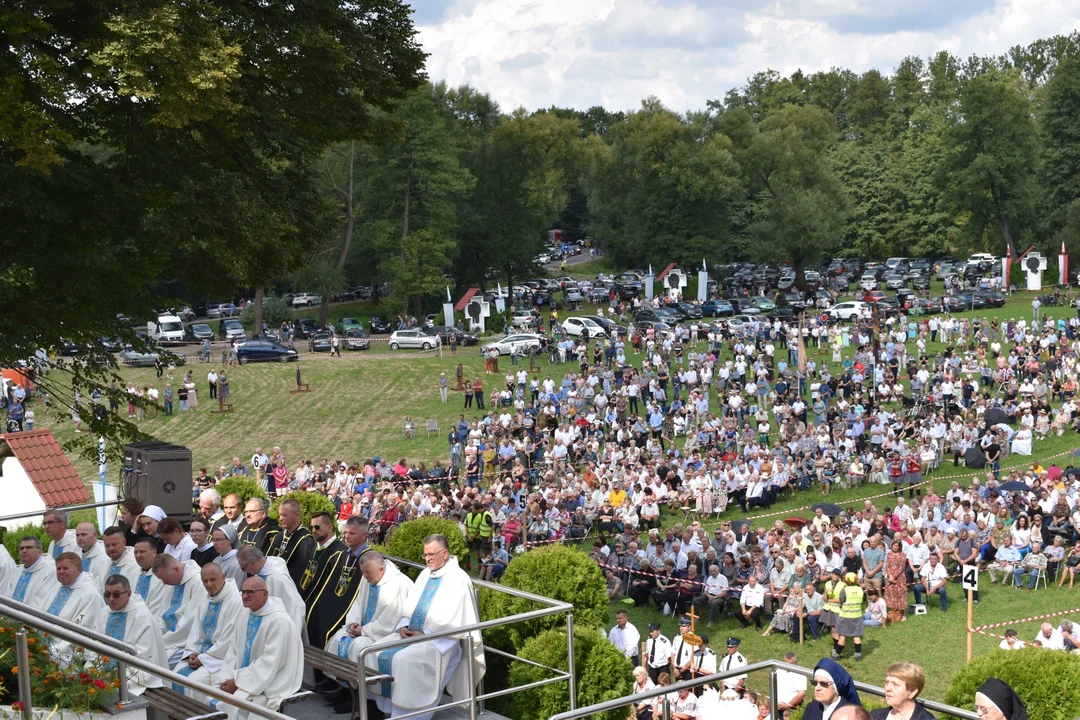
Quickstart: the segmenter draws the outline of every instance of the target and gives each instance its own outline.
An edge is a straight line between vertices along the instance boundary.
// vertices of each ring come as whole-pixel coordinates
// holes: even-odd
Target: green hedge
[[[609,605],[603,573],[589,557],[580,551],[561,545],[551,545],[531,550],[512,559],[502,579],[502,585],[573,604],[576,623],[586,627],[602,627],[606,622]],[[481,593],[481,615],[487,617],[504,617],[536,609],[537,605],[531,601],[499,593]],[[509,641],[514,648],[521,649],[526,640],[545,630],[565,625],[565,616],[553,615],[534,620],[515,623],[507,629]]]
[[[464,537],[457,522],[431,516],[426,516],[405,522],[393,529],[385,540],[384,546],[379,549],[386,554],[423,564],[423,539],[432,534],[442,534],[448,539],[450,552],[464,565],[468,552]],[[419,575],[419,571],[404,566],[401,570],[414,579]]]
[[[315,513],[326,512],[336,518],[337,512],[332,501],[325,494],[301,490],[278,496],[267,513],[271,518],[277,520],[279,516],[279,507],[284,499],[295,499],[300,503],[302,511],[301,526],[310,527],[310,519]]]
[[[1030,716],[1042,720],[1071,720],[1080,714],[1080,656],[1030,646],[1021,651],[1006,651],[998,650],[975,659],[955,675],[945,699],[947,704],[965,708],[971,707],[978,687],[990,677],[995,677],[1010,685],[1024,703]]]
[[[577,687],[577,706],[581,707],[629,695],[632,691],[632,663],[594,628],[576,627],[574,634],[574,652]],[[568,691],[565,683],[559,682],[523,691],[512,696],[518,720],[545,720],[555,714],[569,710]],[[551,629],[528,640],[519,652],[520,658],[567,671],[566,631]],[[550,678],[548,670],[520,662],[512,662],[510,669],[510,686],[515,687]],[[626,720],[629,708],[624,707],[591,717],[601,720]]]
[[[3,542],[6,549],[14,560],[16,564],[20,563],[18,551],[19,540],[28,534],[41,539],[43,551],[47,550],[49,543],[51,539],[48,535],[43,527],[39,525],[30,524],[19,526],[10,530],[5,531],[3,535]]]
[[[242,510],[244,505],[251,497],[256,497],[264,499],[269,499],[266,491],[253,480],[240,476],[242,477],[230,477],[222,480],[214,486],[224,499],[227,495],[236,494],[241,498],[241,502]]]

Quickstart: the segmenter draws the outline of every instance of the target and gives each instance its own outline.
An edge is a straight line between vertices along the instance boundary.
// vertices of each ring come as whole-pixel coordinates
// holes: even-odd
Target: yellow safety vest
[[[824,611],[838,612],[840,608],[839,599],[841,593],[845,586],[842,582],[829,580],[825,583],[825,593],[826,601],[823,607]]]
[[[466,525],[474,535],[483,538],[489,538],[492,534],[492,518],[489,511],[484,510],[480,513],[468,513],[466,520]]]
[[[855,619],[863,617],[863,603],[864,593],[861,587],[857,586],[847,586],[844,588],[845,594],[845,599],[838,613],[841,618]]]

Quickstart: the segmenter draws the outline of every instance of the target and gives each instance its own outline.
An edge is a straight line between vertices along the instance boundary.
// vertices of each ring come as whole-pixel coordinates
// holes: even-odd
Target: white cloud
[[[684,0],[460,0],[436,13],[420,13],[417,17],[439,17],[419,27],[421,43],[430,54],[427,69],[430,79],[470,85],[493,96],[506,112],[520,105],[533,109],[556,105],[585,109],[594,105],[626,110],[636,109],[643,98],[655,94],[668,106],[681,111],[704,107],[707,100],[721,97],[756,72],[770,67],[785,75],[800,68],[809,73],[840,66],[860,73],[872,68],[888,73],[907,55],[929,56],[944,48],[960,56],[1000,54],[1043,37],[1072,32],[1080,23],[1080,4],[1073,0],[879,0]]]

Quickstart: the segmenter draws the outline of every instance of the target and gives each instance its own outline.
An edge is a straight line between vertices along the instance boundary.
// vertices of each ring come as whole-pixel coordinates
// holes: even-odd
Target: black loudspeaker
[[[192,519],[192,487],[193,477],[191,452],[188,448],[161,442],[144,442],[127,445],[124,450],[124,460],[125,478],[124,497],[138,500],[145,505],[157,505],[169,516],[185,524]]]

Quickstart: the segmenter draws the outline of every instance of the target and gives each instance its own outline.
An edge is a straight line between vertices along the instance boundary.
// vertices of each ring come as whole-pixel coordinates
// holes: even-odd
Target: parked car
[[[332,333],[327,330],[318,330],[312,334],[309,340],[309,352],[329,352],[332,348]]]
[[[436,339],[425,333],[419,328],[412,328],[404,330],[399,330],[392,333],[388,342],[389,348],[393,350],[402,349],[421,349],[428,350],[434,348],[436,344]]]
[[[160,353],[147,350],[137,350],[128,345],[119,355],[120,361],[127,366],[136,367],[150,367],[155,365],[159,358],[165,361],[172,361],[178,366],[184,365],[186,361],[185,355],[174,353]]]
[[[121,351],[123,348],[123,342],[118,338],[113,338],[105,336],[100,336],[96,341],[97,345],[106,352],[111,353],[115,353]]]
[[[423,331],[430,336],[438,336],[444,346],[449,346],[451,336],[456,336],[457,345],[462,346],[470,346],[478,344],[480,338],[474,333],[468,333],[453,327],[442,325],[434,325],[429,327],[425,327]]]
[[[703,310],[698,306],[688,302],[680,302],[668,307],[674,307],[681,311],[686,318],[691,319],[699,319],[703,317]]]
[[[538,326],[539,316],[537,312],[533,310],[519,310],[513,312],[511,316],[511,325],[516,328],[527,328],[534,329]]]
[[[920,290],[927,290],[930,286],[930,276],[927,274],[919,274],[912,278],[911,279],[911,285],[913,289]]]
[[[359,319],[350,317],[342,317],[336,328],[344,333],[351,329],[362,329],[362,324]]]
[[[749,298],[750,307],[756,307],[761,313],[767,313],[776,309],[776,304],[771,300],[763,296],[756,296]]]
[[[656,320],[640,320],[635,323],[635,329],[640,333],[644,333],[651,328],[656,334],[661,334],[669,331],[673,329],[673,326],[665,322]]]
[[[295,325],[296,337],[303,339],[309,339],[313,333],[320,329],[318,324],[313,318],[300,318]]]
[[[581,319],[590,320],[603,328],[608,337],[614,337],[627,334],[627,328],[615,322],[608,317],[592,316],[582,316]]]
[[[240,364],[245,364],[249,362],[272,361],[285,362],[298,360],[299,355],[295,350],[287,348],[276,342],[266,339],[249,340],[238,345],[236,352],[237,359]]]
[[[1001,291],[992,289],[980,289],[975,291],[975,295],[982,299],[984,303],[984,307],[991,308],[999,308],[1004,306],[1006,300],[1005,296]]]
[[[734,314],[734,309],[729,301],[724,299],[717,299],[715,300],[706,300],[701,306],[703,316],[708,317],[716,317],[729,316]]]
[[[218,335],[219,339],[230,341],[236,340],[241,341],[246,340],[246,332],[240,320],[233,318],[226,318],[219,321],[218,330]]]
[[[389,321],[385,317],[379,316],[373,316],[370,321],[369,326],[370,332],[373,334],[383,334],[392,332],[392,327]]]
[[[542,351],[546,344],[546,337],[531,333],[512,333],[502,339],[483,345],[481,350],[485,355],[492,349],[496,349],[500,355],[510,355],[510,347],[517,347],[519,355],[524,356],[529,354],[530,350],[534,348],[538,351]]]
[[[816,290],[822,287],[821,277],[819,273],[815,271],[805,271],[804,276],[806,290]]]
[[[370,349],[370,338],[360,327],[352,327],[344,332],[344,340],[343,344],[346,350],[366,350]]]
[[[214,340],[214,333],[210,325],[203,323],[196,323],[188,326],[188,336],[192,341],[200,343],[206,340]]]
[[[789,290],[794,286],[796,277],[794,273],[784,273],[779,279],[777,283],[777,289],[783,291]]]
[[[309,292],[299,292],[294,295],[292,302],[293,307],[310,307],[316,305],[321,304],[322,298],[317,294]]]
[[[856,319],[860,317],[869,317],[871,311],[870,307],[867,303],[859,301],[847,301],[838,303],[824,312],[825,316],[829,319],[848,321]]]
[[[584,339],[595,338],[602,338],[608,336],[603,327],[594,321],[583,317],[570,317],[563,320],[562,325],[567,335],[575,337],[580,337]]]

